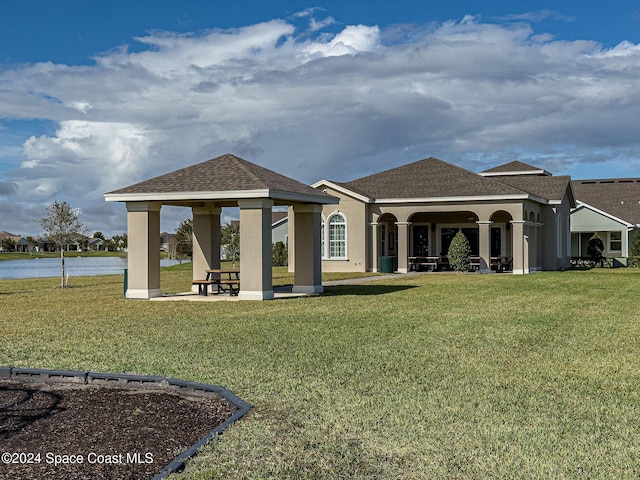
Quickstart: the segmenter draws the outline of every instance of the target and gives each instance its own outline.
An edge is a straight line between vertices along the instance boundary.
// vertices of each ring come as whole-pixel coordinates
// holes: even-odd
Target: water
[[[0,279],[57,277],[61,276],[61,266],[60,257],[55,258],[42,258],[23,260],[14,260],[0,261]],[[119,257],[65,257],[66,271],[69,277],[117,274],[122,274],[127,266],[127,259]],[[180,263],[176,260],[163,259],[160,266],[168,266]]]

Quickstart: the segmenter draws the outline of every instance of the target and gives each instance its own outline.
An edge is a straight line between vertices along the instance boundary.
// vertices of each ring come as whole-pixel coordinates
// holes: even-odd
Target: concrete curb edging
[[[214,394],[223,398],[236,407],[236,412],[224,422],[205,435],[196,443],[185,451],[179,454],[152,479],[154,480],[163,480],[171,474],[182,471],[187,460],[195,456],[202,447],[221,434],[227,428],[251,410],[253,406],[235,395],[224,387],[158,376],[151,376],[127,374],[118,374],[65,370],[54,370],[21,368],[6,366],[0,366],[0,379],[10,379],[26,381],[57,382],[134,387],[139,388],[165,388],[182,394],[201,395]]]

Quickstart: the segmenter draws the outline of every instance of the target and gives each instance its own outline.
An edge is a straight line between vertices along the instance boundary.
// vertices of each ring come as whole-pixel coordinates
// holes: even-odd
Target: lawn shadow
[[[410,289],[417,288],[417,286],[411,285],[382,285],[360,284],[356,284],[354,285],[344,285],[328,286],[324,287],[324,291],[323,295],[328,296],[341,296],[345,295],[358,296],[369,296],[382,295],[404,291]]]

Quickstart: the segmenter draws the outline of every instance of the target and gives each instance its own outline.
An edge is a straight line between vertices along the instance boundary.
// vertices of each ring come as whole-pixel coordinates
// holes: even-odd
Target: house
[[[23,237],[9,232],[4,231],[0,231],[0,251],[3,251],[3,246],[2,241],[7,239],[13,242],[12,251],[19,252],[29,252],[29,244],[27,240]]]
[[[379,271],[381,261],[392,257],[395,272],[408,272],[412,267],[412,258],[430,258],[445,265],[448,248],[453,237],[459,229],[467,236],[479,271],[486,273],[499,269],[499,264],[507,259],[510,270],[517,275],[534,271],[570,268],[571,241],[569,220],[571,211],[576,205],[570,177],[553,175],[542,169],[516,161],[480,173],[476,173],[432,157],[344,183],[323,179],[311,186],[339,199],[338,205],[323,205],[321,228],[322,270],[327,272],[346,271]],[[289,217],[289,238],[291,242],[295,226]],[[289,264],[292,270],[295,255],[290,246]]]
[[[161,239],[160,240],[160,250],[163,252],[168,253],[172,256],[175,256],[176,244],[176,234],[167,232],[162,232],[160,235]]]
[[[104,251],[105,249],[105,243],[103,239],[99,238],[90,238],[88,239],[87,240],[87,249],[91,251]],[[76,243],[77,247],[77,251],[81,251],[81,246],[79,242]]]
[[[604,244],[604,256],[617,258],[619,263],[626,265],[629,252],[634,237],[640,226],[640,179],[605,179],[575,180],[571,182],[577,199],[577,206],[571,213],[571,251],[572,257],[588,257],[587,250],[589,239],[597,232]]]
[[[288,241],[288,215],[287,211],[272,211],[272,244],[276,244],[279,240],[280,241],[287,245]]]

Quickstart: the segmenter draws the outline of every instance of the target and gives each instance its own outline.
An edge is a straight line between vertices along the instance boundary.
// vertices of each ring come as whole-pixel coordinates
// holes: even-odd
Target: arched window
[[[346,258],[346,219],[342,214],[336,213],[329,218],[329,258]]]

